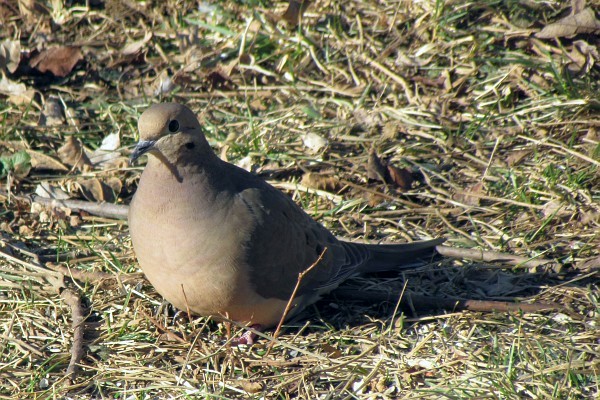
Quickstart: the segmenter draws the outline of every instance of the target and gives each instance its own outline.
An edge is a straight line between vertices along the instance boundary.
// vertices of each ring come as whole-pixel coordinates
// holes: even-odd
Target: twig
[[[47,198],[32,194],[28,196],[19,196],[12,194],[11,198],[31,203],[29,204],[36,202],[53,208],[57,208],[61,207],[68,208],[74,211],[83,211],[98,216],[123,220],[127,219],[128,211],[129,207],[126,205],[121,205],[109,203],[100,203],[78,200],[72,200],[68,199],[62,200]],[[8,197],[10,194],[3,190],[0,190],[0,196]]]
[[[322,260],[327,250],[327,247],[325,247],[317,259],[307,269],[303,271],[298,274],[298,278],[295,286],[289,299],[283,314],[282,315],[275,331],[273,335],[274,340],[270,342],[266,354],[268,354],[272,348],[280,332],[282,326],[292,306],[293,301],[296,295],[304,276],[314,269]]]
[[[73,342],[71,348],[71,356],[66,373],[67,379],[72,382],[76,376],[78,369],[78,364],[83,357],[84,353],[83,349],[84,323],[85,318],[84,315],[80,297],[74,290],[67,288],[62,291],[61,296],[62,300],[71,308],[73,335]]]
[[[444,246],[436,246],[436,251],[440,254],[447,257],[465,259],[474,261],[493,262],[502,262],[510,265],[521,266],[529,268],[536,268],[540,266],[545,266],[553,268],[560,267],[560,264],[551,260],[540,258],[530,258],[513,255],[505,253],[491,251],[487,251],[479,249],[469,249]]]
[[[107,280],[116,280],[120,278],[123,282],[140,278],[143,274],[135,273],[120,277],[119,276],[99,271],[85,271],[60,265],[57,265],[49,262],[45,264],[48,269],[62,274],[83,282],[90,283],[95,283]]]
[[[192,319],[188,301],[183,284],[181,284],[182,293],[184,297],[186,308],[186,309],[188,320],[191,323],[193,321]]]
[[[168,339],[172,339],[179,342],[180,343],[188,344],[188,341],[183,338],[182,338],[176,334],[177,333],[171,331],[165,327],[158,321],[153,317],[149,315],[143,310],[139,310],[139,312],[143,315],[162,333],[166,335]]]

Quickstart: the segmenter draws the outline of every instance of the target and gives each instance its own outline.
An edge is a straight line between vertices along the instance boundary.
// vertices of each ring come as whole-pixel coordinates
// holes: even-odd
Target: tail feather
[[[358,267],[357,272],[362,273],[369,273],[415,267],[420,265],[435,254],[435,247],[445,241],[444,237],[436,239],[410,243],[382,245],[362,244],[359,246],[364,247],[369,257]]]

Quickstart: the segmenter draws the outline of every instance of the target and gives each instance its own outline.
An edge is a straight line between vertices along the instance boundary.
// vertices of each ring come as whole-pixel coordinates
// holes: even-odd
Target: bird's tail
[[[386,244],[382,245],[366,244],[359,244],[360,250],[366,251],[368,255],[367,259],[356,271],[360,273],[369,273],[416,267],[422,265],[429,260],[435,255],[435,247],[445,241],[444,237],[437,239],[399,244]],[[356,243],[351,244],[356,246]]]

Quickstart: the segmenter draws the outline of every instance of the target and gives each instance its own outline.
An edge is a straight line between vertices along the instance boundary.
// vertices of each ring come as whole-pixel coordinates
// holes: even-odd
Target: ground
[[[599,266],[600,184],[598,24],[593,11],[599,2],[435,1],[312,1],[305,10],[294,2],[247,1],[59,1],[21,0],[1,3],[0,100],[2,180],[0,250],[0,393],[3,398],[175,398],[432,399],[436,398],[569,399],[597,398],[600,390]],[[143,165],[129,166],[126,159],[137,139],[136,120],[149,104],[167,100],[185,103],[197,113],[211,145],[221,157],[265,177],[336,234],[352,241],[397,242],[443,236],[449,247],[522,257],[516,260],[482,261],[469,256],[441,257],[414,270],[354,279],[276,332],[268,329],[253,347],[230,345],[246,329],[174,312],[139,274],[123,213],[133,194]],[[440,298],[501,301],[550,306],[545,310],[492,311],[497,306],[463,309],[425,304]],[[69,198],[62,206],[29,202],[32,195]],[[99,210],[80,211],[74,200],[105,203]],[[418,304],[398,303],[399,295],[421,295]]]

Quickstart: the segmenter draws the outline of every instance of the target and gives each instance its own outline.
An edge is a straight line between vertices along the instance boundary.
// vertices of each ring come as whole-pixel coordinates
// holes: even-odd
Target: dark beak
[[[150,140],[140,140],[135,147],[130,157],[129,164],[132,165],[139,157],[153,149],[154,145],[155,145],[156,141]]]

